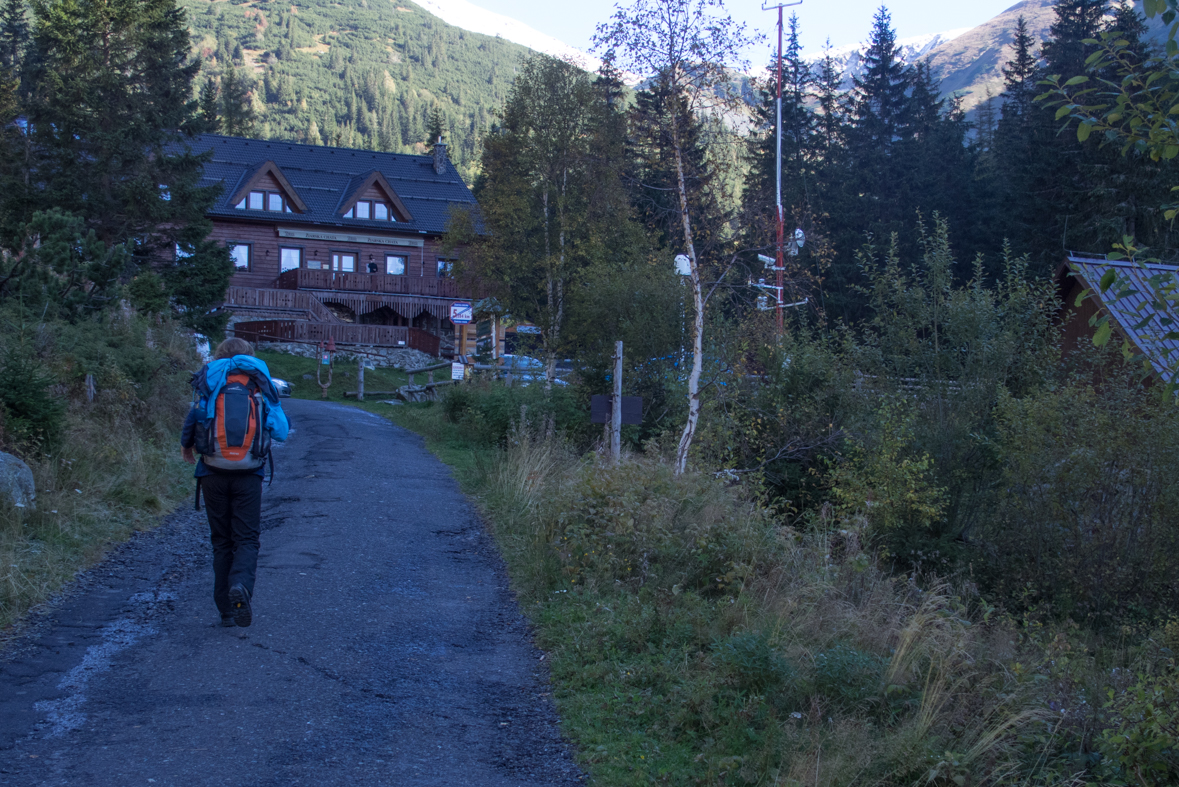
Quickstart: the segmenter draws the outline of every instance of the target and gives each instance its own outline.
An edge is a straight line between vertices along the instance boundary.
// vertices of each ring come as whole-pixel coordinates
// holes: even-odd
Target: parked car
[[[504,354],[499,361],[500,367],[506,371],[510,370],[515,380],[519,381],[521,385],[526,385],[532,381],[544,381],[546,376],[546,364],[543,360],[532,357],[520,355]],[[561,375],[568,374],[572,369],[571,360],[558,361],[557,368],[557,379],[553,382],[560,386],[567,385],[565,381],[560,379]]]
[[[282,379],[272,377],[271,379],[277,390],[280,398],[288,398],[292,395],[293,385]]]

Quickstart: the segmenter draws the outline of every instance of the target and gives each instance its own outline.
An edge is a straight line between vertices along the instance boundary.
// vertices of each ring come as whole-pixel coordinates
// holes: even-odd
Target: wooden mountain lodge
[[[440,242],[452,208],[474,208],[476,200],[445,154],[445,145],[438,144],[430,157],[204,135],[191,145],[195,153],[211,151],[202,185],[222,185],[222,195],[210,214],[214,226],[212,237],[226,244],[237,267],[225,299],[233,334],[258,341],[314,342],[333,340],[336,345],[415,349],[435,356],[461,353],[475,341],[473,324],[456,326],[451,320],[451,304],[473,298],[450,276],[452,261],[443,254]]]

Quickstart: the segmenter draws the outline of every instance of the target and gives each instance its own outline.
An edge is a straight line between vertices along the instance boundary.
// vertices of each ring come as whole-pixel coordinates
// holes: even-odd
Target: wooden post
[[[623,341],[617,341],[614,362],[613,394],[611,412],[611,455],[614,462],[620,461],[621,449],[622,395],[622,381]]]
[[[358,401],[363,402],[365,393],[364,388],[365,361],[363,356],[358,356],[359,360],[358,373],[358,386],[357,397]]]

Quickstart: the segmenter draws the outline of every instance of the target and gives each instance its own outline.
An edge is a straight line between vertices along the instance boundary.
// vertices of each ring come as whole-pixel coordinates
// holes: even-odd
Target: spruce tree
[[[888,10],[883,6],[876,12],[869,46],[862,59],[866,66],[863,75],[855,78],[851,99],[852,115],[850,133],[853,145],[886,156],[896,139],[902,135],[908,118],[908,91],[911,73],[902,61]]]
[[[1042,163],[1036,160],[1046,146],[1052,146],[1051,127],[1042,107],[1035,103],[1039,73],[1039,63],[1033,48],[1036,43],[1028,31],[1026,19],[1021,16],[1018,20],[1013,43],[1014,51],[1011,59],[1003,66],[1004,90],[1000,96],[1001,112],[996,131],[995,150],[994,209],[987,215],[994,228],[990,234],[993,242],[1010,241],[1018,253],[1030,252],[1038,226],[1044,219],[1036,214],[1042,207],[1038,203],[1033,184]]]
[[[0,8],[0,69],[14,73],[18,70],[29,36],[29,31],[24,0],[3,0],[3,4]]]
[[[1001,68],[1004,79],[1003,104],[1003,117],[1023,119],[1030,116],[1034,100],[1037,93],[1035,79],[1038,66],[1038,61],[1033,49],[1035,42],[1028,30],[1026,18],[1019,16],[1012,45],[1014,49],[1013,57]]]
[[[816,81],[817,100],[819,115],[817,123],[819,148],[826,153],[838,146],[846,124],[846,119],[841,94],[842,76],[834,59],[830,53],[830,42],[827,41],[827,51],[819,65]]]
[[[826,308],[833,316],[851,321],[863,316],[865,305],[858,289],[862,279],[855,253],[871,234],[883,240],[891,233],[905,231],[911,224],[917,206],[907,199],[906,187],[908,180],[893,150],[909,133],[911,70],[902,62],[888,11],[882,6],[876,13],[869,46],[864,55],[865,73],[853,80],[853,88],[846,100],[847,121],[843,131],[844,146],[831,157],[832,196],[827,206],[836,253],[828,278],[825,295]]]
[[[209,76],[202,86],[198,101],[200,119],[202,123],[202,130],[207,133],[218,133],[220,129],[219,106],[219,100],[217,90],[217,85],[213,78]]]
[[[192,87],[200,63],[191,59],[186,14],[174,0],[115,0],[110,3],[77,3],[70,0],[52,0],[36,5],[28,73],[31,168],[38,186],[30,196],[30,207],[61,210],[83,218],[97,240],[109,248],[124,246],[132,256],[117,281],[123,281],[150,264],[162,268],[172,296],[192,326],[215,333],[225,320],[212,312],[221,299],[233,269],[225,249],[207,239],[212,227],[205,215],[220,189],[199,186],[204,160],[188,152],[186,141],[199,127]],[[98,282],[87,294],[96,303],[109,302],[110,293]],[[177,243],[191,254],[179,257],[173,253]]]
[[[1049,32],[1049,38],[1044,44],[1042,53],[1046,63],[1048,73],[1055,74],[1079,75],[1085,73],[1086,59],[1096,49],[1095,45],[1085,42],[1096,39],[1104,25],[1104,21],[1110,9],[1110,0],[1057,0],[1054,6],[1055,18]]]
[[[255,114],[253,108],[251,93],[253,86],[243,74],[240,75],[236,68],[230,65],[221,76],[220,94],[221,98],[221,125],[223,133],[232,136],[250,137],[255,131]]]
[[[427,128],[425,142],[427,149],[431,149],[437,143],[445,141],[445,122],[440,104],[435,104],[429,119],[429,124]]]

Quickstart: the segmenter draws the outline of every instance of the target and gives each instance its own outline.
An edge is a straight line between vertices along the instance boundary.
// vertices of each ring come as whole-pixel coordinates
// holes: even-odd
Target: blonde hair
[[[214,360],[226,359],[231,358],[237,355],[243,355],[254,356],[254,350],[251,344],[244,339],[236,338],[229,338],[220,343],[217,347],[214,353]]]

